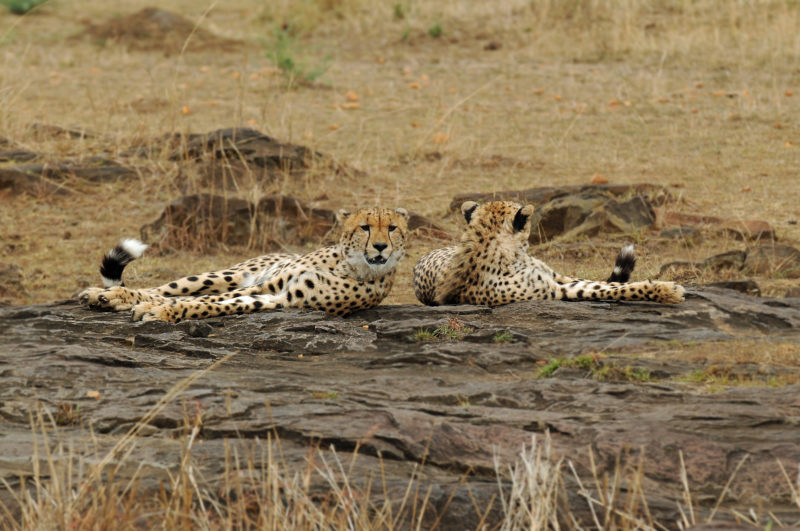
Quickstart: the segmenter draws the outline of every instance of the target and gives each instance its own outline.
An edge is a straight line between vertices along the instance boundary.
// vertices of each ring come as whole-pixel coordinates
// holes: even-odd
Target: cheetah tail
[[[100,270],[104,287],[120,286],[124,285],[122,278],[123,271],[127,264],[140,257],[148,246],[137,239],[125,239],[107,253],[103,258]]]
[[[632,244],[622,248],[619,253],[616,259],[615,266],[611,275],[606,282],[616,282],[623,283],[628,282],[635,267],[636,261],[634,247]]]

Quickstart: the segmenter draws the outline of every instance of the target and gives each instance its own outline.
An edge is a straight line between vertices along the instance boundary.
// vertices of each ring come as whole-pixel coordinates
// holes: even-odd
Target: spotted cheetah
[[[176,323],[186,319],[200,319],[224,315],[249,313],[286,307],[308,307],[339,316],[378,305],[388,294],[393,284],[396,266],[405,253],[408,213],[404,208],[390,209],[375,207],[353,212],[340,211],[338,217],[342,232],[338,243],[303,255],[271,254],[251,259],[226,269],[185,277],[155,288],[132,290],[123,286],[122,273],[126,265],[141,255],[147,246],[136,240],[124,240],[103,258],[101,273],[106,288],[90,288],[79,294],[79,300],[90,307],[122,311],[132,309],[133,320],[162,320]]]
[[[519,301],[544,299],[652,301],[667,304],[676,304],[684,300],[684,288],[672,282],[658,282],[650,281],[628,282],[636,261],[632,246],[625,247],[618,255],[615,268],[606,282],[570,278],[557,273],[543,262],[528,255],[528,242],[534,205],[523,206],[509,201],[498,201],[480,205],[472,200],[462,204],[461,209],[467,223],[458,245],[435,250],[422,257],[414,267],[414,287],[417,298],[425,305],[460,304],[479,304],[493,306]]]

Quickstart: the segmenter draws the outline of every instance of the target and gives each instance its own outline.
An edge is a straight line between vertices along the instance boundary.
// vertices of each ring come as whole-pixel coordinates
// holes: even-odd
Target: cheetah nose
[[[378,252],[381,252],[389,246],[385,243],[374,243],[373,246]]]

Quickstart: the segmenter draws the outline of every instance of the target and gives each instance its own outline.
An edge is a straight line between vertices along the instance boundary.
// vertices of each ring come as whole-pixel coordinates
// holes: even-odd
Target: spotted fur
[[[666,304],[680,303],[684,297],[684,288],[672,282],[656,282],[652,281],[628,282],[635,263],[635,258],[632,246],[625,247],[618,255],[614,270],[607,282],[571,278],[558,274],[543,262],[528,255],[528,240],[534,206],[505,201],[492,202],[482,205],[468,200],[460,207],[467,223],[458,245],[435,250],[419,259],[414,269],[415,294],[422,303],[429,305],[454,304],[478,304],[494,306],[517,301],[541,299],[653,301]]]
[[[124,242],[113,249],[103,260],[104,277],[115,285],[108,288],[89,288],[79,295],[80,302],[91,307],[122,311],[132,309],[134,320],[159,320],[175,322],[225,315],[249,313],[286,307],[305,307],[324,311],[332,315],[341,315],[376,306],[388,295],[393,283],[397,264],[404,256],[408,214],[405,209],[388,209],[376,207],[360,210],[352,214],[340,210],[339,217],[342,231],[338,244],[320,249],[304,255],[274,254],[257,257],[225,269],[185,277],[155,288],[132,290],[121,285],[124,266],[132,260],[130,252],[118,252],[126,247]],[[141,242],[127,240],[129,249],[143,249]]]

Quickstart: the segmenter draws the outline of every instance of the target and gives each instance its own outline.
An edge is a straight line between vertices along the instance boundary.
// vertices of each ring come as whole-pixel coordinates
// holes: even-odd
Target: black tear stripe
[[[516,233],[524,229],[528,219],[528,216],[522,213],[523,208],[520,208],[517,212],[514,218],[513,223],[513,228]]]
[[[478,206],[476,203],[472,208],[468,210],[463,213],[467,223],[469,223],[474,212]]]

